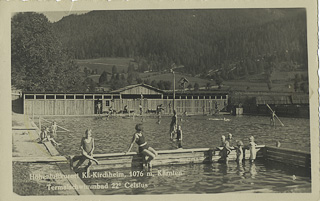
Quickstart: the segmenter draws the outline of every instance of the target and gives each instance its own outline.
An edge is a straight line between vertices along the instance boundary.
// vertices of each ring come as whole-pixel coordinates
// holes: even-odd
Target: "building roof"
[[[122,88],[115,90],[114,90],[109,93],[120,93],[127,90],[138,87],[144,87],[151,90],[155,91],[159,93],[163,93],[165,92],[159,89],[146,84],[134,84],[136,85],[132,85],[126,86]]]

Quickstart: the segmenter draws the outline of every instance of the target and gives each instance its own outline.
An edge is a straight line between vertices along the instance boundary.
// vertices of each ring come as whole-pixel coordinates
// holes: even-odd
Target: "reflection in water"
[[[255,178],[256,174],[257,174],[255,162],[251,162],[253,163],[250,163],[250,167],[249,171],[250,171],[251,178]]]
[[[237,175],[239,175],[243,180],[244,178],[244,171],[243,164],[241,163],[237,163]]]
[[[310,176],[305,174],[299,174],[304,170],[290,169],[287,167],[282,167],[277,164],[265,163],[258,160],[249,165],[248,161],[238,164],[234,161],[230,161],[226,164],[220,164],[218,163],[208,164],[154,167],[152,170],[153,176],[133,177],[129,176],[130,169],[110,170],[112,173],[116,171],[125,173],[128,177],[122,178],[97,178],[83,179],[86,184],[120,183],[122,185],[118,188],[110,188],[106,190],[92,190],[96,194],[160,194],[205,193],[218,193],[249,190],[261,188],[267,188],[277,192],[284,192],[289,185],[307,186],[307,192],[311,192]],[[231,122],[219,121],[207,121],[207,117],[187,117],[188,123],[182,122],[184,148],[197,148],[206,147],[213,148],[220,144],[220,136],[229,132],[233,133],[234,141],[247,139],[251,135],[255,136],[257,144],[274,145],[276,140],[281,141],[281,147],[293,148],[297,150],[310,151],[309,119],[281,118],[286,127],[270,128],[268,117],[256,117],[248,116],[238,117],[230,116]],[[136,124],[141,122],[141,118],[130,119],[120,118],[110,118],[108,121],[104,119],[85,118],[71,118],[51,119],[56,121],[58,125],[63,126],[73,132],[58,132],[57,141],[63,143],[57,150],[63,155],[75,155],[80,153],[79,147],[81,138],[87,128],[92,128],[95,141],[95,153],[106,153],[123,152],[127,150]],[[145,118],[143,123],[145,129],[144,133],[149,144],[157,150],[174,149],[169,139],[169,133],[170,117],[163,117],[160,126],[157,122],[157,118]],[[181,171],[183,174],[179,176],[164,176],[158,175],[158,170],[167,171]],[[144,184],[148,186],[147,188],[127,188],[129,184],[134,184],[134,182]],[[292,175],[295,175],[295,180],[292,180]],[[132,151],[136,151],[136,145]]]

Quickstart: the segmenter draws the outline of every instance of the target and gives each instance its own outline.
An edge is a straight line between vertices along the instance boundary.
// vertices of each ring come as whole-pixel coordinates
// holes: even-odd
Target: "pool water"
[[[119,170],[128,176],[124,178],[96,178],[84,179],[85,183],[90,185],[107,183],[118,183],[122,185],[118,188],[111,188],[100,190],[93,190],[95,194],[145,194],[218,193],[259,189],[266,189],[272,192],[290,192],[287,186],[300,186],[308,192],[312,191],[310,175],[302,169],[292,169],[276,164],[271,164],[264,161],[257,161],[253,164],[245,163],[241,166],[232,161],[228,165],[222,164],[206,164],[173,166],[153,167],[154,176],[133,177],[129,176],[130,169]],[[206,116],[194,116],[186,117],[178,123],[182,126],[183,134],[183,148],[212,148],[220,145],[220,135],[228,135],[228,132],[233,133],[234,140],[242,140],[245,145],[249,143],[248,138],[253,135],[257,144],[275,145],[277,141],[281,141],[281,147],[310,152],[310,138],[309,119],[291,118],[280,118],[285,126],[278,124],[275,129],[270,124],[268,117],[256,116],[231,116],[227,115],[218,117]],[[95,153],[114,153],[127,151],[134,132],[134,128],[137,123],[143,123],[145,135],[149,145],[158,150],[175,149],[169,138],[170,117],[162,117],[161,123],[157,124],[157,117],[140,117],[130,118],[114,117],[109,119],[92,117],[52,117],[47,119],[51,121],[55,120],[58,124],[72,132],[58,132],[56,141],[62,144],[57,150],[63,155],[80,155],[80,141],[86,129],[91,128],[95,142]],[[157,170],[180,171],[182,175],[166,176],[157,175]],[[127,182],[135,182],[147,185],[147,188],[128,188]],[[213,120],[209,118],[220,119],[224,117],[231,121]],[[132,151],[138,151],[135,144]]]
[[[261,192],[283,192],[290,191],[291,187],[302,186],[305,192],[311,192],[311,188],[310,177],[307,172],[299,169],[278,166],[278,164],[267,164],[263,161],[257,161],[251,165],[249,162],[239,165],[235,162],[230,162],[226,165],[217,163],[209,164],[181,165],[177,166],[170,166],[154,167],[151,172],[154,176],[147,176],[145,171],[143,177],[130,177],[130,169],[121,169],[116,171],[126,175],[126,177],[89,179],[84,179],[84,182],[89,185],[102,184],[109,183],[109,189],[93,189],[94,194],[103,194],[107,195],[114,194],[181,194],[192,193],[196,194],[205,193],[222,193],[239,191],[258,190],[264,189]],[[168,176],[163,176],[163,174],[158,174],[158,171],[173,171],[182,173],[178,175]],[[132,183],[143,185],[146,188],[129,188]]]

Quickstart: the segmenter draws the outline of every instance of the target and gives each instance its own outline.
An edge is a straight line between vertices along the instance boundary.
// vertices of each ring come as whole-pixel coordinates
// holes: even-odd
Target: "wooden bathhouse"
[[[137,115],[142,106],[143,113],[152,113],[156,111],[157,106],[162,104],[162,114],[172,114],[173,110],[173,91],[166,91],[144,84],[138,84],[136,85],[131,85],[123,88],[108,92],[84,93],[41,93],[25,92],[23,95],[23,113],[29,115],[93,115],[99,113],[98,108],[100,108],[100,113],[108,113],[111,107],[115,113],[122,113],[125,109],[130,113],[135,112]],[[198,114],[216,112],[226,108],[228,101],[228,94],[224,92],[214,91],[176,91],[175,96],[175,107],[178,113]]]

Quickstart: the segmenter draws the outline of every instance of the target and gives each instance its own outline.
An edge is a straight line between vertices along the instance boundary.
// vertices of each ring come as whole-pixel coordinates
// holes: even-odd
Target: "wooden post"
[[[175,76],[174,71],[172,71],[173,73],[173,111],[175,111]]]
[[[41,116],[39,116],[39,127],[41,133]]]
[[[66,112],[67,99],[66,101],[66,95],[64,95],[64,115],[68,114]]]

